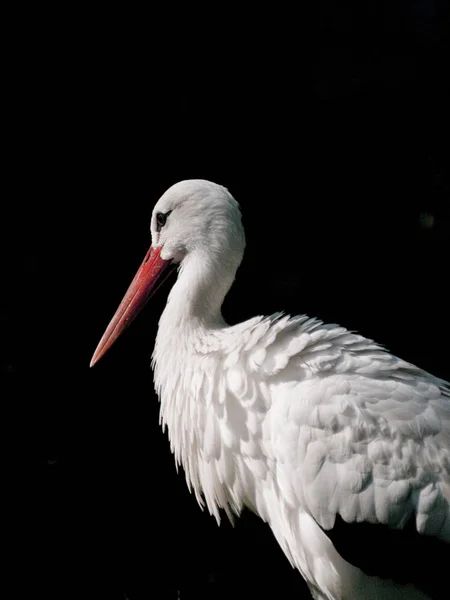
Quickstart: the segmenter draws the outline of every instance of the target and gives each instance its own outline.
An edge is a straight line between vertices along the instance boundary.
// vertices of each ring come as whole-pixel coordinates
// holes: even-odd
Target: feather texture
[[[332,560],[337,561],[336,572],[342,572],[341,560],[320,530],[333,528],[337,514],[346,522],[370,522],[402,529],[412,516],[418,532],[450,542],[450,450],[447,442],[450,434],[450,394],[445,382],[395,357],[371,341],[337,326],[326,325],[306,317],[289,318],[277,315],[269,318],[257,318],[236,327],[224,327],[215,331],[215,351],[210,353],[203,340],[210,335],[200,328],[190,333],[190,343],[176,345],[187,353],[174,360],[174,348],[161,343],[159,335],[155,351],[155,376],[161,399],[161,418],[168,427],[176,457],[185,466],[188,481],[199,499],[203,493],[208,510],[220,521],[219,509],[223,508],[232,519],[245,505],[269,522],[287,556],[309,581],[316,580],[317,589],[330,589],[330,599],[340,577],[328,568]],[[194,422],[205,425],[195,428],[194,438],[187,448],[178,443],[185,438],[185,427],[176,405],[188,406]],[[201,386],[195,389],[186,379],[185,368],[176,375],[176,365],[182,365],[191,362],[192,372],[202,372]],[[316,552],[311,536],[317,545],[323,544],[322,569],[318,567]],[[178,383],[168,396],[164,389],[168,380]],[[354,581],[356,576],[348,566],[347,581]],[[174,338],[165,330],[164,340]]]

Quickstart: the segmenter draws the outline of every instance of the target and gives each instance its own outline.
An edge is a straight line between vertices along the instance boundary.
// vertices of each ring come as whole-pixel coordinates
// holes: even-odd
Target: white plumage
[[[180,270],[160,320],[153,358],[155,385],[161,404],[161,424],[167,428],[176,462],[184,467],[188,486],[219,522],[221,507],[231,518],[247,506],[268,523],[287,557],[306,579],[314,599],[426,598],[421,591],[368,575],[342,558],[326,534],[339,515],[345,522],[369,522],[402,529],[412,518],[419,533],[450,543],[450,393],[448,383],[392,355],[372,341],[336,325],[329,325],[305,316],[289,317],[280,314],[257,318],[229,327],[222,318],[220,308],[244,254],[245,240],[238,204],[226,189],[209,181],[187,180],[172,186],[155,205],[151,222],[152,247],[96,351],[92,364],[103,354],[142,307],[166,267],[176,265]]]

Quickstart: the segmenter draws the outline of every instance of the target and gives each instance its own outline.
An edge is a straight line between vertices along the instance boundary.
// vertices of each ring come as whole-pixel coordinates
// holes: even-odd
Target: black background
[[[369,2],[360,7],[328,0],[288,14],[281,6],[232,14],[227,6],[183,14],[176,5],[141,12],[117,9],[42,12],[42,8],[7,16],[3,79],[5,144],[2,234],[1,377],[6,447],[4,468],[15,481],[3,491],[12,506],[3,516],[12,536],[8,547],[17,598],[29,585],[34,597],[157,598],[223,598],[300,597],[305,584],[289,565],[267,527],[245,514],[234,529],[201,512],[186,488],[182,471],[177,476],[166,436],[161,433],[149,362],[159,318],[170,286],[165,288],[102,361],[90,371],[88,361],[150,242],[149,221],[153,205],[168,186],[183,178],[206,178],[227,186],[242,206],[248,250],[223,310],[230,323],[277,310],[308,314],[355,329],[437,375],[449,379],[448,271],[450,228],[450,184],[446,117],[448,97],[448,18],[443,1],[420,0],[398,4]]]

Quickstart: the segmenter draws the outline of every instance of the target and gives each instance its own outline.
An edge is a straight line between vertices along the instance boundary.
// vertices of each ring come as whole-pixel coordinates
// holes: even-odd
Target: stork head
[[[186,256],[193,253],[203,253],[207,256],[219,255],[225,258],[242,258],[245,242],[239,206],[227,189],[214,183],[204,180],[186,180],[175,184],[164,193],[155,206],[152,215],[151,224],[152,248],[161,248],[160,254],[161,259],[180,264]]]
[[[146,303],[175,267],[195,262],[216,271],[234,274],[242,259],[245,246],[245,238],[239,206],[227,189],[217,184],[204,180],[185,180],[175,184],[164,193],[155,205],[151,220],[151,230],[152,244],[116,312],[99,343],[91,361],[91,367],[99,360],[142,309]]]

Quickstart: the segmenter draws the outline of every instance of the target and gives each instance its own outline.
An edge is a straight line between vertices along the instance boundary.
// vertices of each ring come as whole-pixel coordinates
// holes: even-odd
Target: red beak
[[[160,256],[162,247],[150,248],[119,306],[115,314],[102,337],[97,347],[90,363],[91,367],[102,357],[126,328],[139,313],[153,294],[165,280],[175,266],[171,261],[164,260]]]

